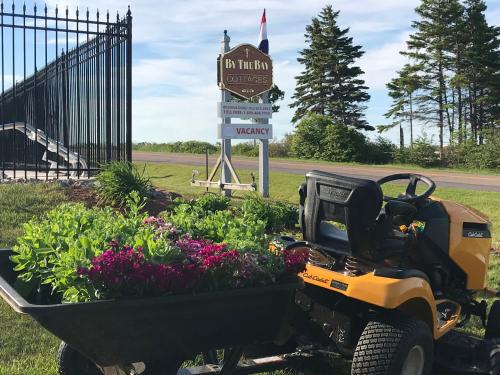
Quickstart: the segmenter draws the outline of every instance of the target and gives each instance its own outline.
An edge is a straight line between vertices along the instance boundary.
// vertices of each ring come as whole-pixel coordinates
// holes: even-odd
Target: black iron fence
[[[25,5],[19,13],[13,4],[7,7],[0,3],[0,89],[0,167],[4,177],[82,177],[89,176],[98,169],[101,164],[113,160],[131,160],[131,108],[132,20],[130,9],[124,17],[106,15],[102,20],[98,11],[95,18],[91,20],[88,9],[83,15],[77,10],[74,17],[70,17],[68,9],[62,14],[56,7],[52,17],[46,6],[40,15],[36,5],[31,14],[27,14]]]

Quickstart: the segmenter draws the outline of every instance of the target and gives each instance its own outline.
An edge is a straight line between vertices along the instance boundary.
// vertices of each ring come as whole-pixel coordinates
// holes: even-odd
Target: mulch
[[[98,203],[98,198],[94,188],[87,186],[72,186],[65,188],[65,193],[68,199],[73,202],[79,202],[84,203],[86,207],[90,208],[96,206]]]
[[[155,189],[152,193],[152,197],[147,202],[144,208],[150,215],[155,216],[161,212],[167,210],[175,198],[179,197],[181,195],[161,189]],[[80,202],[89,208],[94,207],[99,205],[99,200],[96,192],[94,188],[89,186],[71,186],[66,188],[65,189],[65,193],[69,201],[74,202]]]

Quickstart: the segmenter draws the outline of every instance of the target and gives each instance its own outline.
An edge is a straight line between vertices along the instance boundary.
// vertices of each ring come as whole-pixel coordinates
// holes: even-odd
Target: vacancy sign
[[[218,124],[218,138],[221,139],[272,139],[272,124]]]
[[[272,103],[258,103],[236,102],[219,102],[217,107],[218,113],[218,117],[223,118],[257,119],[268,119],[272,118]]]

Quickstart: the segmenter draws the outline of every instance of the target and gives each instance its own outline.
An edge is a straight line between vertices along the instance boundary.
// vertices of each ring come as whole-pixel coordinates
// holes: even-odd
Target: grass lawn
[[[434,195],[442,199],[454,201],[471,206],[487,215],[494,225],[494,242],[500,245],[500,193],[496,192],[481,192],[469,190],[446,188],[440,188],[439,185]],[[193,196],[205,192],[204,188],[190,186],[191,176],[193,169],[200,168],[187,165],[159,163],[150,163],[146,165],[146,172],[150,177],[154,185],[184,195]],[[298,188],[301,183],[305,182],[305,177],[300,175],[292,174],[281,172],[270,172],[270,195],[272,199],[283,200],[294,204],[298,204]],[[386,195],[391,195],[396,196],[402,189],[402,185],[395,184],[388,185],[385,191]],[[243,183],[251,183],[250,170],[237,170]],[[243,197],[250,192],[235,191],[234,196],[237,199]],[[137,164],[142,168],[145,164]],[[218,189],[210,189],[215,193]]]
[[[59,340],[41,328],[31,318],[14,313],[10,307],[0,300],[0,375],[57,375],[55,360]],[[22,233],[22,224],[34,216],[38,216],[67,199],[62,189],[52,184],[20,185],[0,185],[0,247],[11,246],[18,235]],[[203,189],[189,186],[193,166],[161,164],[148,164],[145,169],[156,186],[190,196],[202,193]],[[500,223],[500,193],[488,193],[451,189],[438,189],[436,195],[442,198],[453,200],[467,204],[487,214],[494,224]],[[276,199],[297,203],[297,187],[304,179],[300,176],[283,173],[271,173],[271,196]],[[500,257],[494,257],[491,264],[490,285],[495,286],[500,285]],[[249,171],[240,171],[244,181],[249,182]],[[391,186],[387,194],[394,194],[401,186]],[[500,243],[500,236],[498,231],[495,235],[495,242]],[[240,198],[245,194],[238,191],[235,198]],[[330,372],[342,375],[342,370]],[[282,374],[284,372],[274,372],[275,375]],[[320,370],[321,375],[326,372]]]
[[[58,340],[52,335],[43,329],[29,317],[15,313],[7,304],[0,299],[0,375],[55,375],[57,371],[55,362]],[[21,184],[0,185],[0,247],[7,247],[13,245],[16,239],[22,232],[22,224],[33,217],[41,214],[67,199],[62,189],[54,184],[25,185]]]
[[[390,164],[372,164],[353,162],[337,162],[315,159],[308,159],[277,157],[271,157],[270,160],[276,160],[301,163],[314,165],[319,163],[328,165],[368,167],[394,169],[399,169],[411,171],[417,171],[425,174],[425,171],[436,172],[457,172],[469,174],[492,175],[500,175],[500,170],[496,169],[482,169],[462,167],[430,167],[426,168],[412,164],[388,163]],[[152,152],[173,153],[160,145],[151,145],[139,147],[135,144],[132,150],[146,152]],[[240,158],[254,159],[256,158],[232,153],[235,157]],[[184,153],[182,154],[201,155],[205,154]]]

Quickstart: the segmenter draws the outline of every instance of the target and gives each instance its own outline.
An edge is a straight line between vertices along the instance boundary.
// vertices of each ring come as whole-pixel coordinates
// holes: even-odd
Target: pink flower
[[[282,249],[282,255],[284,258],[285,269],[287,273],[293,274],[297,274],[304,271],[307,262],[309,257],[309,252],[306,250],[297,249],[297,250],[292,249],[290,250]]]

